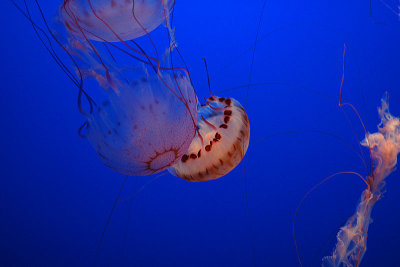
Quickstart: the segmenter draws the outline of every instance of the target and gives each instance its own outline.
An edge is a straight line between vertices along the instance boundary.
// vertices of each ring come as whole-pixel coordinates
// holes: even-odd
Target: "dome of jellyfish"
[[[184,154],[178,163],[169,169],[170,173],[189,181],[204,181],[216,179],[228,173],[238,165],[246,153],[249,144],[250,132],[250,127],[248,118],[246,112],[239,102],[234,99],[213,96],[208,98],[206,104],[200,107],[198,114],[198,126],[199,132],[193,140],[186,154]]]
[[[195,134],[195,129],[191,114],[197,114],[197,100],[192,87],[186,76],[180,75],[175,75],[176,85],[173,78],[167,73],[161,73],[164,84],[156,73],[147,77],[144,72],[142,77],[129,83],[122,83],[118,88],[118,92],[111,90],[108,95],[108,99],[98,106],[88,117],[86,126],[87,136],[89,140],[104,164],[118,172],[129,175],[148,175],[160,172],[174,164],[187,150]],[[178,92],[183,97],[177,97]]]
[[[140,37],[153,30],[165,21],[174,5],[175,0],[145,0],[141,1],[135,0],[65,0],[61,6],[59,12],[60,19],[71,33],[84,39],[108,42],[114,42],[130,40]]]

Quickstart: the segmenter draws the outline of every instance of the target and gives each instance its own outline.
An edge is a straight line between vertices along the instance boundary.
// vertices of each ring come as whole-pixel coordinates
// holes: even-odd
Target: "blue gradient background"
[[[136,197],[117,206],[105,235],[98,259],[98,266],[254,266],[245,197],[244,166],[246,170],[248,201],[256,262],[257,266],[298,266],[292,234],[292,222],[298,202],[310,188],[332,173],[351,170],[367,174],[362,162],[348,146],[358,149],[357,143],[365,134],[355,114],[347,107],[348,120],[337,105],[342,71],[343,44],[347,43],[345,79],[343,90],[344,101],[351,102],[357,107],[368,130],[374,132],[379,121],[376,109],[384,92],[389,91],[392,115],[400,115],[400,22],[397,16],[380,1],[372,0],[373,19],[385,24],[371,23],[369,1],[267,1],[255,54],[252,83],[269,83],[220,93],[221,91],[248,83],[251,59],[250,49],[254,43],[263,0],[244,1],[220,0],[189,1],[177,0],[174,18],[177,42],[189,67],[200,99],[208,96],[207,79],[202,57],[207,59],[213,92],[217,95],[236,98],[246,107],[251,125],[251,143],[244,161],[233,171],[221,179],[202,183],[190,183],[167,174],[146,186]],[[76,106],[77,90],[56,65],[35,35],[31,26],[8,1],[0,1],[0,75],[1,83],[0,116],[1,127],[0,136],[0,266],[91,266],[98,241],[124,177],[110,170],[102,164],[87,140],[79,138],[77,130],[84,120]],[[337,230],[354,211],[365,184],[356,176],[342,175],[322,185],[307,198],[299,213],[296,229],[301,256],[305,266],[319,266],[322,257],[331,253]],[[399,252],[400,232],[400,172],[396,171],[387,180],[387,193],[373,210],[367,250],[361,266],[400,266]],[[127,197],[150,181],[152,177],[129,177],[121,197]],[[41,5],[49,19],[55,16],[60,1],[42,1]],[[165,41],[165,31],[162,27],[154,33],[155,42]],[[342,138],[346,144],[329,135],[299,131],[323,131]],[[395,9],[397,1],[384,1]],[[258,142],[262,137],[275,136]],[[291,134],[281,134],[288,131],[297,131]]]

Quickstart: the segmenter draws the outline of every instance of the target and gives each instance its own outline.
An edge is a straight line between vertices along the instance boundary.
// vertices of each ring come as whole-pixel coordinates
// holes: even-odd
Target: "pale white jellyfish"
[[[322,261],[322,266],[327,267],[354,267],[359,265],[366,250],[369,223],[371,223],[371,211],[374,205],[382,197],[382,190],[385,184],[385,178],[393,172],[397,163],[397,156],[400,151],[400,122],[399,118],[392,116],[389,111],[387,94],[382,100],[382,105],[378,110],[381,120],[378,126],[378,132],[371,134],[367,134],[365,139],[361,143],[362,145],[370,148],[372,158],[374,162],[374,170],[372,175],[366,178],[368,186],[363,192],[355,213],[340,230],[337,235],[337,244],[331,256],[324,257]]]
[[[158,27],[162,23],[167,21],[169,14],[173,8],[175,0],[65,0],[60,8],[59,18],[73,35],[86,39],[105,42],[115,42],[131,40],[144,35]]]

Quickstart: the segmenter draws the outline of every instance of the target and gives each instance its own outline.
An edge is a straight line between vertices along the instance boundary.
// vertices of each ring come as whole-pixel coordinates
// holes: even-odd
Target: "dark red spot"
[[[223,102],[225,99],[226,98],[220,97],[219,100],[221,102]]]
[[[228,125],[224,124],[222,124],[218,127],[226,129],[228,128]]]
[[[224,163],[223,161],[224,160],[220,159],[219,160],[222,166]]]
[[[139,127],[137,125],[134,125],[133,129],[135,130]]]
[[[208,153],[211,149],[211,145],[206,145],[205,148],[205,149]]]
[[[215,99],[212,95],[212,97],[209,97],[210,102],[211,101],[215,101]]]
[[[231,117],[227,116],[224,118],[224,122],[227,123],[229,122],[230,118]]]
[[[197,154],[197,157],[200,158],[201,156],[201,150],[199,150]]]
[[[114,9],[115,8],[117,4],[116,4],[114,0],[111,1],[111,5]]]
[[[232,101],[230,100],[232,99],[226,99],[225,102],[226,105],[230,106]]]
[[[224,113],[224,115],[228,116],[232,115],[232,111],[230,110],[225,110]]]
[[[218,132],[215,134],[215,139],[216,139],[220,140],[222,137]]]
[[[186,155],[186,154],[182,156],[181,160],[182,162],[186,162],[188,159],[189,158],[188,155]]]
[[[197,155],[193,153],[190,155],[190,158],[195,159],[197,158]]]

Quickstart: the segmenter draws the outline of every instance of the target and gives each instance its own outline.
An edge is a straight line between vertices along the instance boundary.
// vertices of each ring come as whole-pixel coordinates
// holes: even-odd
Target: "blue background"
[[[379,121],[376,109],[384,92],[389,91],[392,115],[400,115],[400,22],[397,15],[380,1],[372,0],[373,19],[384,24],[375,24],[371,21],[368,1],[267,1],[256,48],[251,82],[267,84],[225,91],[231,87],[247,85],[249,78],[252,46],[255,40],[263,0],[242,1],[222,0],[187,1],[177,0],[174,21],[178,45],[189,67],[199,98],[208,97],[207,78],[202,58],[207,58],[213,93],[217,95],[236,98],[246,107],[251,125],[251,143],[244,161],[233,171],[221,179],[202,183],[190,183],[167,174],[150,183],[131,200],[117,205],[104,238],[98,259],[98,266],[253,266],[252,241],[254,245],[255,262],[259,266],[298,266],[292,234],[292,224],[297,205],[306,192],[325,177],[339,171],[356,171],[366,176],[366,170],[361,160],[348,146],[358,149],[357,143],[364,138],[364,131],[357,117],[347,107],[348,120],[337,104],[342,70],[343,45],[347,44],[345,77],[343,91],[344,101],[353,103],[357,107],[368,130],[374,132]],[[87,140],[79,138],[76,131],[85,119],[78,112],[76,102],[77,90],[56,65],[35,35],[32,27],[8,1],[0,1],[0,76],[1,82],[0,115],[1,128],[0,135],[0,266],[88,266],[92,264],[98,242],[110,211],[124,178],[103,165]],[[337,230],[353,212],[365,185],[357,176],[341,175],[323,184],[306,199],[300,210],[296,227],[301,256],[305,266],[319,266],[322,257],[331,253]],[[400,174],[397,170],[387,180],[387,193],[373,210],[366,254],[360,266],[400,266],[399,252],[400,234]],[[129,177],[120,198],[127,197],[149,182],[154,177]],[[41,5],[48,19],[55,16],[60,1],[42,1]],[[156,43],[165,40],[165,27],[153,32]],[[245,207],[244,166],[246,171],[249,210]],[[398,3],[393,0],[384,2],[396,10]],[[326,134],[304,131],[320,131],[340,137],[344,142]],[[40,21],[37,12],[29,2],[36,20]],[[252,239],[249,230],[248,211],[251,219]]]

